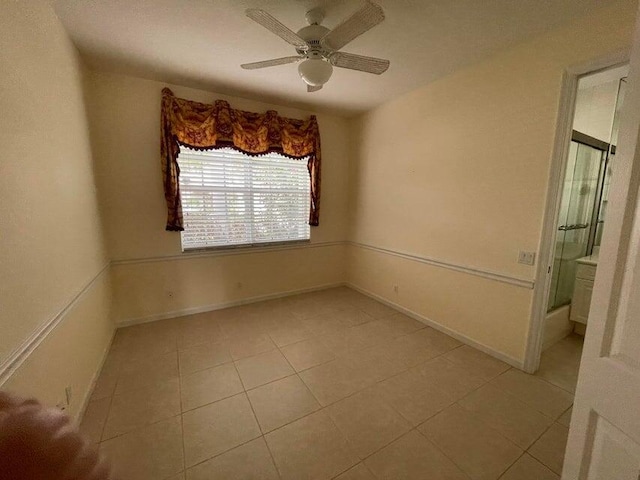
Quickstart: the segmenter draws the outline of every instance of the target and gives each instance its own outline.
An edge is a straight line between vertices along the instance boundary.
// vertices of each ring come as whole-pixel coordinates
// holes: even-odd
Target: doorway
[[[615,151],[621,107],[624,103],[628,65],[624,64],[574,76],[573,90],[568,108],[566,131],[561,157],[555,160],[559,172],[550,188],[549,201],[555,207],[547,209],[546,230],[542,244],[549,246],[548,263],[545,259],[545,252],[541,249],[541,260],[545,263],[539,266],[537,293],[533,311],[531,336],[524,370],[538,375],[566,390],[573,391],[577,380],[583,338],[588,322],[590,303],[602,234],[605,224],[611,174],[615,166]]]

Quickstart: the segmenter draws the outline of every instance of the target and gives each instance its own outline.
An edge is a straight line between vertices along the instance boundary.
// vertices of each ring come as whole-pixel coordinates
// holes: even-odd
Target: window
[[[231,149],[221,149],[202,151],[182,147],[178,160],[180,171],[179,177],[185,229],[182,233],[182,250],[212,247],[266,244],[270,243],[307,240],[310,236],[310,228],[308,224],[310,185],[306,159],[293,159],[274,153],[253,157]]]

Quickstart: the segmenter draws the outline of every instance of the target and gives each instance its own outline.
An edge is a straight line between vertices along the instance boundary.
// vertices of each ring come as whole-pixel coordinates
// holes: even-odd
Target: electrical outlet
[[[64,392],[64,397],[57,402],[56,407],[62,411],[65,411],[70,406],[72,398],[72,390],[71,386],[66,386]]]
[[[522,251],[520,251],[518,257],[518,263],[526,265],[534,265],[535,263],[536,252]]]

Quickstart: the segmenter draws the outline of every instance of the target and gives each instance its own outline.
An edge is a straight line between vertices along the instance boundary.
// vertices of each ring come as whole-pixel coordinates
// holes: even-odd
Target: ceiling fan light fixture
[[[328,61],[321,59],[307,59],[299,64],[298,69],[299,75],[307,85],[314,86],[321,86],[329,80],[333,72],[333,66]]]

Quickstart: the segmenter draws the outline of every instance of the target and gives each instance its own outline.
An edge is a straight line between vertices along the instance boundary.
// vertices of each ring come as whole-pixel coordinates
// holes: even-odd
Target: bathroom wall
[[[580,79],[576,99],[576,104],[573,129],[609,143],[610,141],[615,108],[620,78],[625,77],[628,73],[628,65],[616,68]]]

